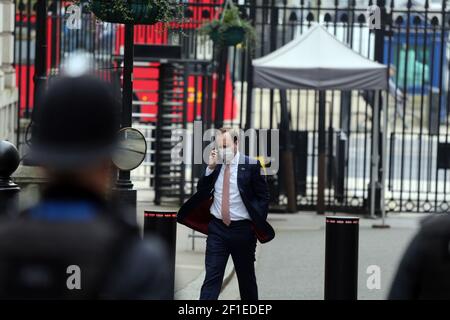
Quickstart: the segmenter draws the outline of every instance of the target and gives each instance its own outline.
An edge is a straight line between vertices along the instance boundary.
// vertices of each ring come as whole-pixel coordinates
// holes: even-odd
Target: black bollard
[[[357,300],[358,268],[358,249],[359,227],[359,218],[353,217],[327,216],[326,221],[325,275],[325,300]]]
[[[11,143],[7,141],[0,141],[0,216],[10,212],[12,213],[18,209],[18,194],[20,190],[19,186],[11,180],[11,174],[17,169],[20,162],[20,158],[19,153],[16,147]]]
[[[155,236],[159,237],[164,241],[167,246],[169,251],[170,267],[170,276],[171,274],[170,288],[171,298],[174,299],[175,267],[176,239],[177,224],[177,220],[176,219],[177,215],[177,211],[166,211],[150,210],[144,212],[144,237],[149,236]]]

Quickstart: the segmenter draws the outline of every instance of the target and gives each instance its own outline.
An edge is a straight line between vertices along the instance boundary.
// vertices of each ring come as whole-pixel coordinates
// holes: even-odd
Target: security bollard
[[[20,162],[19,152],[15,146],[11,143],[7,141],[0,141],[0,215],[17,210],[18,202],[18,194],[20,190],[19,186],[11,180],[11,175],[17,168]]]
[[[151,236],[153,235],[161,238],[165,242],[167,246],[169,251],[170,267],[170,292],[172,296],[171,298],[173,299],[174,292],[175,270],[176,237],[177,223],[176,216],[177,218],[177,211],[166,211],[150,210],[144,212],[144,237],[148,235]]]
[[[359,227],[359,217],[326,216],[326,223],[325,273],[325,300],[357,300],[358,271],[358,249]]]

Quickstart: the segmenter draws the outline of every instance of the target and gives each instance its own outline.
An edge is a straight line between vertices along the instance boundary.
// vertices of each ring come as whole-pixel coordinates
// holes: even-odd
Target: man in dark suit
[[[225,268],[230,254],[232,258],[238,279],[241,300],[258,300],[258,295],[254,264],[256,244],[257,239],[262,243],[270,241],[274,238],[274,230],[266,221],[268,211],[269,195],[268,186],[261,172],[261,166],[259,161],[240,154],[238,150],[238,136],[232,129],[222,128],[216,138],[216,148],[211,152],[205,174],[199,180],[196,193],[181,208],[178,214],[178,222],[198,231],[208,235],[205,260],[206,276],[201,291],[200,300],[213,300],[218,298],[221,289]]]

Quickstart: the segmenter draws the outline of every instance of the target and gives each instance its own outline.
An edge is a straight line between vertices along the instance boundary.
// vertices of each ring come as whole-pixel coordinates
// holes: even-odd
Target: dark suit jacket
[[[267,219],[269,200],[269,193],[268,186],[265,179],[260,173],[261,167],[260,162],[244,155],[240,155],[238,167],[237,182],[240,194],[252,220],[253,229],[258,240],[263,243],[267,242],[273,239],[275,235],[274,230],[266,220]],[[197,185],[197,192],[180,208],[177,218],[178,222],[204,234],[208,234],[208,224],[212,217],[209,209],[213,201],[215,183],[219,175],[222,166],[218,164],[213,172],[207,176],[203,175],[200,179]]]

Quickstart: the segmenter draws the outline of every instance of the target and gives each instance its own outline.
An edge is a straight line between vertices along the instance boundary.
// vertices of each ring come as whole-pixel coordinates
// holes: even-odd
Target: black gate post
[[[324,296],[325,300],[357,300],[358,271],[358,256],[359,234],[359,217],[348,217],[330,216],[326,218],[325,278]]]
[[[17,208],[18,202],[18,194],[20,190],[19,186],[12,181],[10,176],[17,168],[19,164],[20,160],[19,153],[16,147],[11,143],[7,141],[0,141],[0,214],[3,215],[10,212],[14,213]]]
[[[318,172],[317,195],[317,214],[325,214],[325,195],[326,163],[326,149],[325,142],[326,138],[325,127],[325,120],[326,112],[325,108],[326,100],[326,91],[322,90],[318,92],[319,98],[319,104],[318,119],[319,123],[318,128]]]
[[[377,0],[376,3],[380,10],[380,28],[374,30],[375,35],[374,54],[375,62],[384,63],[384,49],[385,25],[387,21],[387,14],[385,4],[385,0]],[[383,169],[383,161],[378,162],[377,182],[375,185],[375,208],[374,210],[377,215],[381,214],[382,208],[382,200],[381,195],[382,191],[381,188],[384,187],[378,181],[382,181],[384,167]],[[374,97],[373,101],[379,105],[377,118],[381,119],[382,106],[384,105],[388,110],[388,96],[384,97],[387,99],[384,103],[381,91],[374,93],[378,95],[378,99]],[[381,125],[382,121],[378,121],[378,130],[381,134],[381,136],[376,138],[378,141],[378,154],[380,160],[385,156],[382,152],[383,148],[382,146],[386,132],[381,132]],[[375,138],[376,128],[372,128],[371,132],[373,140]],[[372,108],[373,112],[377,109],[373,104]],[[373,114],[372,121],[375,118]],[[383,112],[387,112],[387,110],[383,110]],[[385,131],[388,128],[384,128]]]
[[[144,237],[158,236],[165,244],[167,246],[170,266],[169,267],[170,271],[169,290],[172,300],[174,296],[175,270],[176,242],[177,220],[176,221],[177,211],[167,211],[151,210],[149,211],[145,211],[144,216]]]

